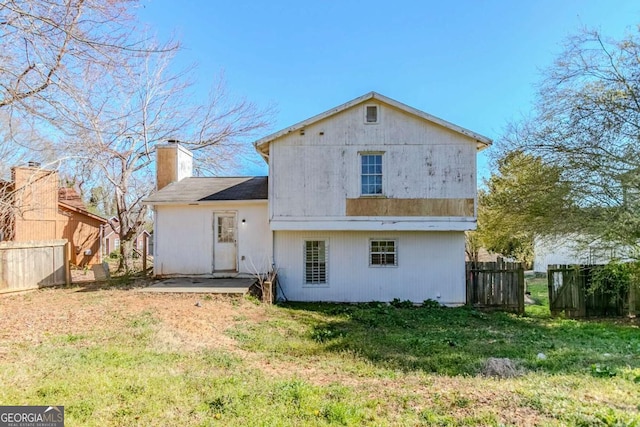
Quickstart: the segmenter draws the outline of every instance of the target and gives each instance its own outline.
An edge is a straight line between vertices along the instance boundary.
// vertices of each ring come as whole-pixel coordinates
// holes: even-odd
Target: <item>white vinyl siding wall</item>
[[[271,144],[269,160],[271,219],[275,221],[285,221],[293,219],[318,219],[346,221],[346,199],[362,197],[362,166],[361,155],[369,153],[384,153],[382,161],[382,190],[386,198],[476,198],[476,160],[477,150],[475,141],[450,130],[426,122],[388,107],[381,106],[378,113],[384,115],[384,120],[377,126],[368,126],[363,123],[363,106],[359,105],[327,120],[315,123],[306,128],[303,136],[298,131],[286,136]],[[462,229],[475,229],[475,222],[470,222]],[[393,221],[404,221],[402,217]],[[436,224],[431,229],[441,226]]]
[[[274,259],[279,272],[279,280],[286,298],[293,301],[323,301],[348,302],[390,301],[396,298],[420,303],[429,298],[448,305],[460,305],[465,303],[464,232],[351,232],[275,231],[274,236]],[[307,285],[305,281],[303,243],[310,240],[325,240],[331,244],[327,254],[327,286]],[[372,240],[394,240],[401,255],[398,268],[370,268],[370,244]]]
[[[253,265],[258,269],[266,271],[271,265],[272,245],[266,202],[214,202],[197,206],[181,205],[155,205],[155,229],[162,232],[154,232],[156,241],[154,263],[154,275],[211,275],[213,270],[214,241],[217,237],[217,224],[214,224],[214,212],[237,212],[237,251],[239,273],[250,276],[255,273]]]

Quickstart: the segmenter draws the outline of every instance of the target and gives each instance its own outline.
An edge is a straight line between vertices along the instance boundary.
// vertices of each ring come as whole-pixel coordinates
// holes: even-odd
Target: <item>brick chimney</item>
[[[156,173],[157,183],[156,190],[160,190],[170,184],[192,176],[193,154],[187,149],[181,146],[177,140],[169,140],[167,144],[156,146]]]

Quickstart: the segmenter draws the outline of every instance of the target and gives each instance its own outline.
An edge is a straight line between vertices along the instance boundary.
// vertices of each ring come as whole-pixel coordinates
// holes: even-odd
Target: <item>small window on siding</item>
[[[370,266],[397,266],[397,242],[393,239],[377,239],[373,240],[370,240],[370,252],[369,256],[370,262],[369,261]]]
[[[327,244],[325,240],[307,240],[304,244],[304,257],[305,261],[304,268],[304,282],[306,285],[327,284]]]
[[[378,106],[376,105],[369,105],[365,106],[365,123],[378,123]]]

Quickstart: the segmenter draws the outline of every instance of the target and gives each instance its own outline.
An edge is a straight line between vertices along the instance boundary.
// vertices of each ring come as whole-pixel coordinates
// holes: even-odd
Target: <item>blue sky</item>
[[[206,93],[218,74],[224,72],[230,92],[264,106],[273,104],[277,111],[271,132],[286,127],[373,90],[416,108],[494,139],[499,139],[506,124],[529,112],[542,72],[562,50],[563,41],[584,26],[601,30],[604,35],[620,37],[640,23],[640,2],[619,0],[552,0],[383,1],[215,1],[143,0],[139,19],[153,28],[161,38],[175,34],[185,46],[178,59],[183,64],[197,63],[196,84]],[[266,174],[266,165],[247,161],[239,174]],[[479,157],[480,177],[490,174],[485,154]]]

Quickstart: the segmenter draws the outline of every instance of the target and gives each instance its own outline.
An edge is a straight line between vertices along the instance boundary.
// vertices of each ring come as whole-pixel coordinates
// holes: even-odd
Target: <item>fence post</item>
[[[524,315],[525,311],[525,306],[524,297],[526,289],[525,288],[524,269],[524,265],[520,262],[520,267],[518,271],[518,280],[519,284],[518,289],[519,294],[518,297],[518,308],[519,314]]]
[[[69,241],[67,241],[64,248],[65,257],[64,261],[65,267],[65,283],[68,287],[71,283],[71,268],[70,264],[71,256],[71,245]]]
[[[471,305],[471,295],[470,293],[472,284],[471,283],[471,275],[470,277],[471,271],[470,264],[472,261],[465,263],[465,273],[466,295],[466,305]]]
[[[588,312],[587,307],[587,301],[586,288],[587,282],[591,274],[591,267],[585,267],[579,266],[577,270],[576,274],[579,280],[576,280],[576,283],[579,283],[578,288],[578,305],[577,316],[583,318],[587,317]]]
[[[547,265],[547,269],[548,292],[550,308],[550,312],[552,316],[557,316],[557,310],[554,310],[554,270],[553,272],[554,265]]]

